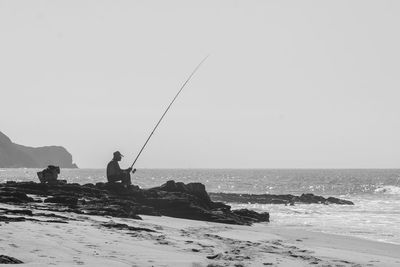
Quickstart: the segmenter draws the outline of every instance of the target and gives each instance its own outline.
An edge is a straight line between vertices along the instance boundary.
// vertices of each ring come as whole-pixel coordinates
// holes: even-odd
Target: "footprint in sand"
[[[282,246],[281,241],[277,240],[270,243],[272,243],[272,244],[281,246],[281,244]]]
[[[166,245],[172,244],[170,242],[166,240],[166,236],[165,235],[161,235],[155,238],[155,240],[159,243],[157,244]]]
[[[47,233],[48,234],[44,234],[47,236],[52,237],[58,237],[58,235],[54,234]]]

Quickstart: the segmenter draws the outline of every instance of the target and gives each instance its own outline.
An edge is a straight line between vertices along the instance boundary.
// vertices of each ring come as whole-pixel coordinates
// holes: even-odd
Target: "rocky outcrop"
[[[302,194],[301,196],[297,196],[289,194],[278,195],[268,194],[248,194],[226,193],[209,193],[211,199],[215,201],[221,201],[231,203],[247,203],[270,204],[277,204],[294,205],[295,203],[306,204],[329,204],[350,205],[354,205],[354,203],[350,201],[333,197],[326,198],[312,194]]]
[[[56,165],[62,168],[77,168],[76,164],[74,164],[72,160],[72,156],[64,147],[58,146],[32,147],[25,146],[13,143],[10,138],[1,132],[0,133],[0,168],[43,168],[49,165]]]
[[[151,190],[158,190],[170,192],[179,192],[188,194],[196,196],[199,199],[205,204],[207,205],[211,205],[211,200],[206,190],[204,185],[200,183],[193,183],[185,184],[181,182],[176,182],[176,183],[172,180],[168,181],[159,187],[156,187]]]
[[[0,255],[0,264],[22,264],[23,262],[15,258],[8,256],[4,255]]]
[[[248,210],[231,210],[230,206],[220,202],[215,202],[211,200],[203,184],[197,183],[186,184],[169,181],[162,186],[149,189],[140,189],[136,187],[125,188],[120,184],[97,183],[96,185],[90,184],[81,185],[77,184],[43,184],[31,182],[8,182],[0,185],[0,202],[10,203],[23,206],[29,204],[31,208],[37,205],[43,210],[43,204],[46,210],[75,212],[81,214],[109,216],[140,219],[140,215],[162,215],[174,217],[231,224],[248,225],[257,222],[269,222],[269,213],[259,213]]]

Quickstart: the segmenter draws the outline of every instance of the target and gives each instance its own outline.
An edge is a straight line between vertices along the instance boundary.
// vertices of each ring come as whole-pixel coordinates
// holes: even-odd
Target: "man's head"
[[[123,156],[119,151],[117,151],[113,153],[113,159],[119,161],[120,161]]]

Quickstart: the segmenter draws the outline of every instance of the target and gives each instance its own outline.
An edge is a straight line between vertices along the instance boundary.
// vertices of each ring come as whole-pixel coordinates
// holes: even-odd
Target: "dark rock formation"
[[[0,222],[21,222],[26,221],[26,218],[24,217],[12,217],[4,216],[0,215]]]
[[[337,198],[333,197],[328,197],[326,201],[330,204],[331,203],[342,205],[354,205],[354,203],[350,201]]]
[[[258,213],[254,211],[246,209],[240,209],[238,210],[234,210],[233,213],[237,215],[245,218],[249,220],[250,221],[256,222],[261,221],[259,222],[265,221],[269,221],[269,213]]]
[[[248,194],[226,193],[208,193],[213,201],[221,201],[231,203],[248,203],[271,204],[279,204],[292,205],[296,203],[309,204],[331,204],[350,205],[354,205],[354,203],[350,201],[331,197],[326,198],[312,194],[302,194],[301,196],[297,196],[288,194],[283,195],[263,194]]]
[[[44,200],[45,203],[55,203],[62,204],[68,206],[76,206],[78,203],[78,198],[74,197],[62,196],[58,196],[54,197],[50,197]]]
[[[20,145],[13,143],[10,138],[1,132],[0,133],[0,168],[18,168],[22,167],[31,168],[43,168],[49,165],[55,165],[59,166],[63,168],[78,168],[72,161],[72,156],[64,147],[58,146],[53,146],[37,147],[37,148]]]
[[[67,223],[66,221],[58,220],[41,220],[33,218],[23,217],[15,217],[13,216],[11,217],[0,215],[0,222],[4,222],[8,223],[13,222],[19,222],[32,221],[37,222],[54,223]]]
[[[172,180],[168,181],[159,187],[156,187],[152,189],[155,190],[160,190],[170,192],[179,192],[188,194],[196,196],[198,198],[204,203],[210,204],[211,200],[206,190],[204,185],[200,183],[193,183],[185,184],[181,182],[176,182],[176,183]]]
[[[68,220],[75,220],[77,219],[70,218],[65,216],[57,215],[53,213],[33,212],[32,209],[16,209],[0,208],[0,222],[7,222],[5,223],[14,222],[19,222],[28,221],[52,223],[67,223]],[[36,218],[40,218],[44,217],[47,218],[51,218],[51,220],[42,220]],[[11,217],[6,215],[12,215]]]
[[[10,191],[7,190],[0,192],[0,202],[5,203],[23,203],[32,202],[33,200],[33,198],[27,196],[25,193],[17,191]]]
[[[27,194],[45,197],[44,204],[40,203],[40,209],[59,211],[65,211],[93,215],[104,215],[127,218],[140,219],[139,215],[164,215],[174,217],[233,224],[248,225],[257,222],[269,222],[269,214],[245,210],[232,211],[230,206],[220,202],[215,202],[211,200],[202,183],[192,183],[186,184],[169,181],[160,187],[149,189],[140,189],[136,187],[125,188],[120,184],[97,183],[96,185],[90,184],[81,185],[77,184],[45,184],[30,182],[8,182],[0,185],[0,202],[12,203],[23,206],[27,202],[34,207],[36,202],[40,201],[37,197],[31,198]]]
[[[101,224],[103,227],[109,228],[112,228],[121,230],[136,231],[153,232],[157,232],[154,230],[146,228],[136,227],[130,226],[126,224],[116,223],[108,223],[110,222]]]
[[[0,264],[22,264],[23,262],[15,258],[8,256],[4,255],[0,255]]]
[[[0,212],[4,214],[21,215],[33,216],[33,212],[30,210],[18,210],[10,209],[0,208]]]

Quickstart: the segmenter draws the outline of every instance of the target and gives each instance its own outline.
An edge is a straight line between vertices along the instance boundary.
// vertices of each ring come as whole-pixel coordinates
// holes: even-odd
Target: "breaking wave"
[[[382,186],[375,189],[375,193],[385,194],[396,195],[400,195],[400,187],[396,186],[388,185],[384,186]]]

